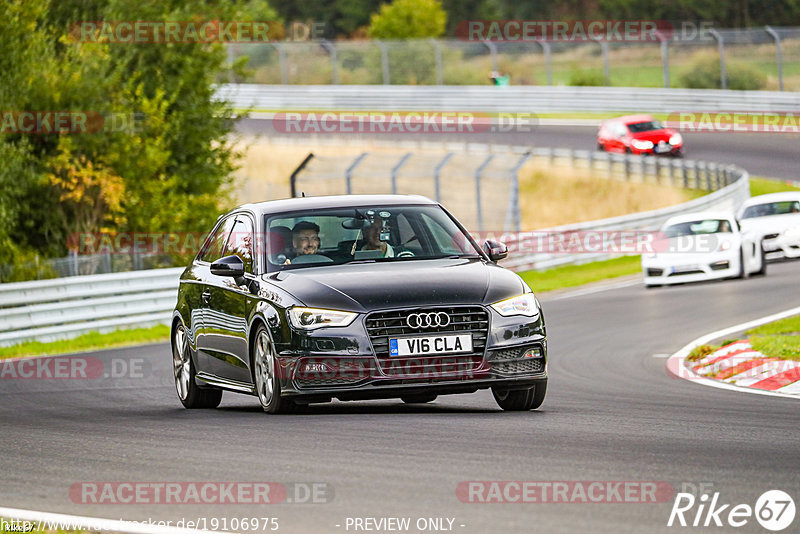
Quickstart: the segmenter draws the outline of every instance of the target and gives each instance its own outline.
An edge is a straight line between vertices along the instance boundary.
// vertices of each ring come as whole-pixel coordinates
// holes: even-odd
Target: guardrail
[[[31,340],[46,342],[74,336],[93,331],[106,332],[126,327],[145,327],[169,322],[177,297],[178,280],[183,268],[170,268],[64,278],[40,281],[0,284],[0,322],[3,326],[0,332],[0,347]]]
[[[568,111],[623,112],[646,111],[656,113],[693,112],[800,112],[800,93],[794,92],[636,88],[619,87],[473,86],[398,86],[352,85],[348,86],[227,84],[217,87],[217,97],[231,102],[236,109],[277,110],[342,110],[403,111],[521,112],[542,113]]]

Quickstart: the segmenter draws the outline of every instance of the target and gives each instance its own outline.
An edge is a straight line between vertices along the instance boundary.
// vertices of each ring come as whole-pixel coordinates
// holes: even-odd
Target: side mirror
[[[490,240],[486,240],[483,245],[483,249],[492,262],[496,262],[501,260],[507,257],[508,253],[508,248],[504,243],[497,241]]]
[[[244,275],[244,265],[242,260],[239,256],[231,255],[222,258],[217,261],[212,263],[210,269],[211,273],[218,276],[236,277],[240,277]]]

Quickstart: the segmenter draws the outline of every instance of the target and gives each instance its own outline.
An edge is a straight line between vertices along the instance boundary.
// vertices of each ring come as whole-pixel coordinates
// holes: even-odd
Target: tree
[[[440,37],[445,31],[447,20],[447,15],[439,0],[395,0],[390,4],[386,4],[381,7],[380,11],[372,16],[368,33],[370,37],[381,39],[400,39]]]

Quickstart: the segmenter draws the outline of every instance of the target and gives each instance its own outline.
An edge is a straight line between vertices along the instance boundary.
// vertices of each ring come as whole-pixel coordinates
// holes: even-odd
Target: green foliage
[[[680,86],[697,89],[710,89],[721,88],[721,72],[719,56],[715,53],[710,53],[703,51],[695,54],[686,70],[680,77]],[[727,88],[734,90],[761,90],[767,85],[767,76],[756,68],[733,61],[727,60],[726,65]]]
[[[233,112],[228,103],[213,101],[213,86],[228,69],[226,51],[220,43],[99,43],[78,41],[69,31],[76,21],[167,20],[277,20],[278,14],[263,0],[249,2],[222,0],[210,4],[202,0],[171,1],[89,0],[9,0],[0,5],[0,67],[4,73],[0,89],[0,111],[65,110],[102,114],[106,119],[94,133],[25,135],[8,133],[0,135],[0,246],[17,256],[65,256],[68,234],[73,231],[176,232],[203,232],[227,206],[232,174],[238,157],[232,148]]]
[[[368,32],[370,37],[380,39],[399,39],[440,37],[445,31],[447,15],[439,0],[395,0],[390,4],[385,4],[381,7],[380,11],[372,16]]]
[[[605,86],[605,78],[602,72],[594,70],[577,70],[570,73],[569,84],[571,86]]]
[[[688,356],[687,356],[686,360],[691,361],[698,361],[713,353],[718,350],[719,350],[720,346],[708,345],[701,345],[692,349]]]
[[[750,177],[750,196],[757,196],[772,193],[788,191],[800,191],[800,187],[791,183],[785,182],[775,179]]]

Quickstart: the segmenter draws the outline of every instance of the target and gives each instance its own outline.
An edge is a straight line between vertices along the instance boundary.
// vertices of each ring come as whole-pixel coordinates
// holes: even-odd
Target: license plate
[[[655,152],[660,153],[669,151],[671,148],[670,146],[662,142],[661,142],[655,146]]]
[[[457,335],[430,336],[407,338],[390,338],[389,341],[390,356],[401,356],[432,355],[456,353],[468,352],[472,352],[472,338],[471,334],[459,334]]]

